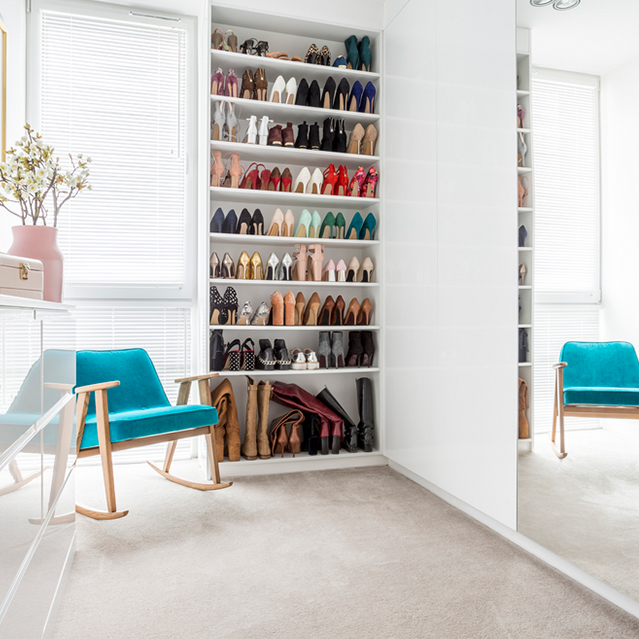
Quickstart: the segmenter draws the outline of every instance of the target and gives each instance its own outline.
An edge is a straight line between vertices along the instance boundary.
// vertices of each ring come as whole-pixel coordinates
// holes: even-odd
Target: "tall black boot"
[[[316,398],[323,402],[329,408],[340,417],[342,418],[344,423],[343,430],[342,447],[351,453],[357,452],[358,448],[358,430],[355,424],[342,406],[329,390],[326,386],[325,388],[316,395]]]
[[[371,379],[366,377],[356,379],[358,407],[360,416],[360,420],[358,425],[359,437],[359,446],[366,452],[372,452],[374,443],[373,433],[374,427],[374,409]]]
[[[220,328],[212,331],[210,339],[210,371],[221,371],[223,367],[223,361],[225,346],[223,335],[223,332]]]

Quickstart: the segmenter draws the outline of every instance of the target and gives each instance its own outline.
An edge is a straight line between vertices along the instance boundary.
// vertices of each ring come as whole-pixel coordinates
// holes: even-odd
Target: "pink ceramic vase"
[[[7,254],[40,260],[43,264],[44,278],[44,284],[43,299],[47,301],[62,302],[63,268],[63,256],[57,244],[58,229],[53,227],[29,225],[12,226],[13,242]]]

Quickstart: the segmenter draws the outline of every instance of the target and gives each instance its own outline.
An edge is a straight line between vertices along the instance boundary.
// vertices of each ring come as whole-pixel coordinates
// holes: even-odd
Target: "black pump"
[[[320,150],[325,151],[332,151],[333,147],[333,139],[334,135],[333,122],[330,118],[326,118],[323,123],[323,136],[320,148]]]
[[[342,78],[338,86],[333,105],[333,109],[338,110],[346,110],[347,101],[350,90],[350,86],[346,78]]]
[[[295,105],[302,106],[307,106],[308,102],[309,86],[306,79],[302,79],[298,85],[295,102]]]
[[[331,76],[326,80],[322,94],[321,102],[321,106],[328,109],[332,108],[336,86],[335,80]]]
[[[249,233],[251,235],[264,235],[264,219],[260,209],[256,209],[253,214],[251,221],[251,227]]]
[[[307,106],[315,108],[321,108],[320,94],[320,90],[319,85],[316,80],[313,80],[309,88],[308,95]]]
[[[315,150],[319,150],[320,146],[319,127],[317,122],[310,126],[310,129],[308,145],[310,149]]]
[[[302,124],[298,125],[298,133],[297,138],[295,142],[295,147],[304,149],[308,148],[308,126],[305,120]]]

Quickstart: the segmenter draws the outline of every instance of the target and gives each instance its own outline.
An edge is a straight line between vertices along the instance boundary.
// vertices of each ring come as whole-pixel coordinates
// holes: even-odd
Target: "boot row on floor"
[[[247,396],[246,421],[243,440],[241,440],[237,405],[231,381],[225,378],[212,392],[212,404],[217,408],[219,421],[215,428],[217,458],[220,462],[226,457],[231,461],[239,461],[242,456],[247,460],[268,459],[276,455],[307,453],[312,456],[318,454],[338,454],[341,448],[351,453],[359,451],[372,452],[374,448],[374,409],[371,379],[366,377],[355,379],[359,417],[356,424],[326,386],[321,392],[314,396],[296,384],[288,384],[277,381],[272,384],[267,381],[258,382],[247,376]],[[269,428],[269,412],[270,400],[290,409],[288,413],[272,420]]]

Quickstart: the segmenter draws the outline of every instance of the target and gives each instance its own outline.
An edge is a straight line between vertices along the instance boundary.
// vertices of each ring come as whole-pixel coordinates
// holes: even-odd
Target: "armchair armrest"
[[[43,387],[50,389],[70,392],[73,388],[73,384],[55,383],[49,383],[45,382]]]
[[[219,376],[219,372],[210,373],[199,375],[183,378],[176,379],[174,383],[183,383],[197,381],[210,379]]]
[[[76,395],[83,393],[90,393],[95,391],[106,390],[120,385],[120,381],[111,381],[76,388],[75,391]]]
[[[556,364],[551,365],[554,370],[560,370],[568,366],[566,362],[560,362]]]

